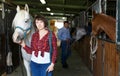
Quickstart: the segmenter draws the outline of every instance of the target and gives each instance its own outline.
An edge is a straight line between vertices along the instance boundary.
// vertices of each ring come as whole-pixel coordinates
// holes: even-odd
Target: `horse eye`
[[[26,23],[30,20],[27,20],[29,19],[25,20],[25,24]]]
[[[26,24],[28,21],[25,21]]]

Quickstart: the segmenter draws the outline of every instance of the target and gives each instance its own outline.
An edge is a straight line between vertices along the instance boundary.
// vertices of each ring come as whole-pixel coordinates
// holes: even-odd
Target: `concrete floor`
[[[73,49],[72,54],[71,56],[70,56],[68,60],[69,68],[67,69],[63,69],[61,64],[60,61],[60,51],[59,49],[58,59],[57,63],[56,63],[54,72],[54,76],[92,76],[91,72],[90,72],[83,62],[81,60],[79,54],[75,51]],[[22,73],[21,67],[19,67],[17,68],[16,69],[12,74],[8,74],[7,76],[26,76],[25,70],[23,67],[24,75]]]

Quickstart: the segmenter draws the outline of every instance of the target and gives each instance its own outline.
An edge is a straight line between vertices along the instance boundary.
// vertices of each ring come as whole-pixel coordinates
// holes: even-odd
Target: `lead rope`
[[[19,52],[20,64],[22,75],[23,76],[24,76],[24,73],[22,64],[23,64],[21,56],[21,46],[19,46]],[[19,76],[21,75],[20,73]]]
[[[97,37],[96,37],[93,35],[92,34],[90,41],[90,53],[91,65],[91,69],[93,72],[93,61],[96,57],[95,53],[96,53],[98,46],[98,41]]]
[[[52,32],[50,30],[49,33],[50,31],[49,36],[49,41],[50,53],[50,61],[52,61],[52,48],[53,50],[52,45]]]
[[[52,62],[52,49],[53,51],[52,44],[52,31],[49,30],[49,38],[48,36],[50,50],[50,62]],[[46,76],[48,76],[48,70],[46,73]]]

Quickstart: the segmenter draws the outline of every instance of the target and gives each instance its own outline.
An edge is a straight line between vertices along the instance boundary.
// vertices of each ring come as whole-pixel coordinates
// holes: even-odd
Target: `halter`
[[[26,36],[28,31],[31,30],[32,26],[32,21],[30,21],[30,27],[26,29],[21,28],[20,26],[16,26],[15,29],[17,29],[17,28],[23,31],[24,33],[24,39]]]

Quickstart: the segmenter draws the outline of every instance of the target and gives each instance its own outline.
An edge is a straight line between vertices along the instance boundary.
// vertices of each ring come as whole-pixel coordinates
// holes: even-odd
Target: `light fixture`
[[[43,4],[46,4],[46,1],[45,0],[41,0],[39,1]]]
[[[46,9],[47,11],[51,11],[51,10],[48,6]]]
[[[54,13],[50,13],[50,15],[54,15]]]
[[[61,18],[64,20],[67,18],[63,17]]]

